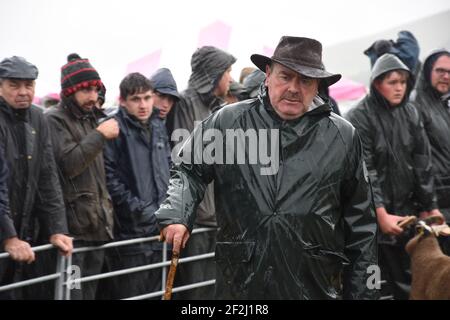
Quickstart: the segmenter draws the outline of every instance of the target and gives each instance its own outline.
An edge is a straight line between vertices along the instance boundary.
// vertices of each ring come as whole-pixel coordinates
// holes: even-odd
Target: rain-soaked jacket
[[[16,236],[25,241],[37,241],[39,236],[46,240],[50,235],[60,233],[67,233],[67,225],[61,189],[58,179],[56,166],[53,154],[48,125],[40,109],[35,106],[25,109],[15,110],[0,97],[0,147],[3,151],[9,170],[8,182],[9,194],[10,217],[0,217],[0,240],[10,237]]]
[[[384,207],[388,213],[402,216],[416,214],[423,210],[427,211],[436,208],[436,200],[431,172],[431,167],[430,145],[416,107],[408,99],[412,84],[408,82],[408,88],[403,101],[397,106],[391,107],[386,99],[375,89],[373,82],[377,77],[389,71],[397,69],[409,70],[398,58],[390,54],[386,54],[379,59],[372,70],[370,93],[355,107],[346,114],[347,119],[356,127],[361,137],[364,148],[364,154],[373,188],[375,204],[377,208]]]
[[[324,104],[293,121],[284,121],[275,113],[265,92],[260,97],[228,106],[213,114],[194,130],[193,138],[184,147],[181,154],[201,136],[215,129],[224,136],[223,145],[225,150],[225,131],[229,129],[258,132],[262,138],[265,129],[275,129],[273,139],[270,132],[266,136],[269,140],[261,140],[263,149],[274,144],[281,153],[274,152],[274,157],[279,163],[279,171],[275,165],[271,175],[260,162],[238,162],[234,151],[229,153],[235,164],[208,164],[209,160],[196,164],[183,163],[175,168],[171,179],[167,198],[156,214],[161,227],[174,223],[182,223],[191,230],[197,207],[203,196],[206,187],[213,179],[215,184],[215,201],[219,229],[215,253],[216,265],[216,299],[371,299],[377,296],[376,290],[370,290],[366,285],[368,266],[377,264],[376,245],[376,224],[367,176],[362,158],[362,146],[354,128],[346,121],[332,113],[328,105]],[[249,149],[256,144],[245,144],[245,154],[249,155]],[[206,145],[195,144],[194,148],[201,152]]]
[[[218,82],[224,73],[236,60],[233,56],[217,48],[209,46],[205,46],[197,50],[193,55],[191,61],[192,73],[189,80],[188,87],[181,95],[180,99],[175,105],[173,109],[174,114],[173,125],[173,129],[186,129],[190,132],[193,131],[195,123],[204,120],[212,113],[219,109],[225,102],[221,99],[215,96],[213,92]],[[213,183],[208,188],[203,201],[200,205],[196,223],[205,226],[216,226],[217,224],[214,203]]]
[[[113,239],[113,208],[112,201],[107,189],[103,155],[102,153],[106,140],[97,129],[97,120],[105,116],[100,110],[95,108],[89,113],[84,112],[77,106],[72,98],[63,98],[62,102],[49,110],[46,114],[51,130],[56,162],[58,166],[66,207],[70,234],[78,240],[91,241],[107,241]]]
[[[444,53],[450,54],[448,50],[437,50],[430,55],[424,62],[424,66],[417,82],[415,92],[411,95],[422,117],[425,129],[430,140],[433,168],[439,207],[442,209],[450,209],[450,108],[449,101],[442,99],[442,94],[433,88],[430,81],[432,66],[438,57]],[[446,220],[450,222],[450,217],[447,212]],[[450,210],[444,210],[445,213]]]

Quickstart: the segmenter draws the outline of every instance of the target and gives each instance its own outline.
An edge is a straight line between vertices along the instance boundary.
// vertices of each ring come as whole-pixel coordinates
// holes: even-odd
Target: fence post
[[[63,256],[58,254],[57,257],[57,263],[56,270],[58,274],[59,272],[59,276],[55,281],[55,294],[54,299],[57,300],[63,300],[64,298],[64,282],[66,278],[65,276],[66,274],[66,257]]]
[[[162,291],[165,291],[166,280],[167,276],[167,267],[162,267]],[[167,260],[167,244],[164,240],[163,245],[163,249],[162,262],[166,262]],[[161,298],[162,300],[162,297]]]
[[[66,284],[64,300],[71,300],[71,296],[72,280],[71,276],[67,277],[66,278],[65,286]],[[72,266],[72,255],[67,258],[67,264],[65,267],[64,273],[67,274],[68,270],[69,267]]]

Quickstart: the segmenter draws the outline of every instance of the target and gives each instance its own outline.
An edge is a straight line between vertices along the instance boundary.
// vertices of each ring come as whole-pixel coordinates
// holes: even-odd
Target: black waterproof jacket
[[[48,125],[41,110],[33,105],[29,109],[16,110],[9,106],[4,99],[0,98],[0,147],[4,152],[9,171],[8,183],[9,193],[10,217],[0,218],[0,240],[14,236],[26,241],[36,241],[39,236],[46,240],[50,235],[60,233],[64,234],[68,232],[63,199],[52,148]]]
[[[114,231],[115,239],[125,239],[155,235],[159,233],[154,213],[165,198],[169,181],[170,155],[170,149],[164,121],[160,119],[157,112],[153,113],[149,123],[151,130],[151,141],[147,137],[147,132],[137,120],[131,118],[122,107],[114,117],[119,122],[120,132],[119,137],[107,142],[104,152],[106,174],[108,190],[113,200],[116,218]]]
[[[377,264],[376,243],[376,223],[367,175],[364,166],[361,143],[353,127],[346,121],[332,113],[328,105],[324,104],[294,121],[282,121],[274,111],[264,92],[259,98],[245,101],[225,107],[212,115],[194,130],[191,143],[187,143],[183,149],[183,155],[188,145],[213,129],[225,136],[227,128],[259,133],[262,138],[265,129],[275,129],[273,139],[269,133],[267,141],[262,140],[261,148],[278,146],[275,158],[280,164],[271,171],[264,165],[247,160],[241,165],[235,153],[230,151],[232,164],[208,164],[210,159],[198,164],[183,163],[176,167],[170,181],[168,196],[156,214],[161,227],[174,223],[181,223],[191,229],[195,218],[196,209],[203,196],[207,185],[213,180],[215,184],[215,202],[219,229],[215,254],[217,270],[216,279],[216,299],[372,299],[377,297],[377,290],[370,290],[366,285],[368,266]],[[205,150],[205,143],[194,144],[194,154]],[[246,143],[245,154],[249,156],[249,149],[256,145]],[[226,144],[224,137],[223,145],[217,144],[218,150]]]
[[[425,60],[424,65],[417,82],[415,92],[411,95],[423,120],[424,126],[430,142],[431,147],[433,170],[435,181],[439,207],[442,209],[449,209],[442,212],[447,214],[446,219],[450,221],[449,211],[450,211],[450,108],[449,101],[442,99],[442,95],[431,86],[430,77],[432,66],[432,60],[437,56],[446,53],[450,54],[448,50],[439,50],[434,52]]]
[[[378,60],[372,71],[372,85],[369,94],[355,107],[346,114],[346,118],[356,127],[363,142],[365,160],[368,168],[374,194],[374,198],[376,207],[385,207],[388,213],[402,216],[416,214],[423,210],[430,210],[437,207],[433,181],[431,173],[431,162],[430,147],[428,139],[416,108],[408,99],[411,88],[410,82],[403,102],[397,106],[391,107],[388,102],[373,86],[373,80],[385,72],[397,69],[409,71],[405,65],[393,55],[389,55],[387,59]]]
[[[4,155],[3,146],[0,145],[0,242],[2,242],[5,238],[16,234],[14,224],[11,218],[10,213],[9,201],[8,184],[8,179],[9,173],[7,165],[5,156]]]

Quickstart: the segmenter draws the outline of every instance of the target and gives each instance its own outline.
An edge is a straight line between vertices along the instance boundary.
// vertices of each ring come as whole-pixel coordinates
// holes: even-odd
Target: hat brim
[[[274,62],[278,63],[300,74],[308,77],[315,78],[322,80],[326,83],[327,86],[330,86],[340,80],[342,76],[339,74],[333,74],[323,70],[307,66],[295,64],[291,62],[278,59],[273,59],[263,55],[257,54],[253,54],[250,58],[251,60],[261,71],[266,72],[266,66]]]

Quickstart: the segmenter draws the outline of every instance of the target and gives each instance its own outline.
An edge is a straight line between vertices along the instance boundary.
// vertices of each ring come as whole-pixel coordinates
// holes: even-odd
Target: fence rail
[[[170,264],[167,254],[167,244],[163,243],[163,253],[161,262],[119,270],[94,275],[72,279],[69,271],[72,264],[72,256],[68,257],[58,256],[56,264],[56,273],[46,275],[2,286],[0,286],[0,292],[16,289],[48,281],[55,281],[55,289],[54,296],[55,300],[70,300],[70,294],[74,284],[98,280],[138,272],[160,268],[162,275],[161,290],[133,297],[126,298],[126,300],[139,300],[152,298],[164,295],[165,284],[167,275],[167,268]],[[133,239],[108,243],[100,246],[94,246],[74,248],[73,254],[98,250],[102,250],[140,243],[159,241],[159,236],[154,236],[150,237]],[[214,285],[215,279],[210,280],[179,287],[173,287],[173,293],[206,286]],[[178,259],[180,264],[195,261],[213,258],[214,252]],[[50,250],[57,250],[53,245],[49,244],[33,247],[32,249],[35,253]],[[191,233],[195,234],[204,232],[215,231],[217,228],[197,228]],[[10,253],[0,253],[0,259],[6,259],[10,257]]]

